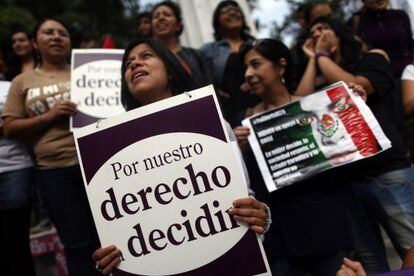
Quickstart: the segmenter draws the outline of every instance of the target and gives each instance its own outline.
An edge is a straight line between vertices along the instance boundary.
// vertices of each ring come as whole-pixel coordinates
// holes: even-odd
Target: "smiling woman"
[[[122,71],[122,83],[121,96],[124,106],[129,110],[167,98],[184,92],[185,91],[190,91],[198,87],[174,54],[157,42],[150,39],[141,38],[129,44],[125,51],[123,60]],[[237,199],[233,203],[233,208],[229,209],[227,217],[231,215],[234,219],[248,224],[252,230],[258,233],[263,233],[268,229],[270,222],[270,216],[265,205],[252,198]],[[105,275],[110,273],[121,261],[121,251],[114,246],[109,246],[95,251],[93,258],[97,263],[97,268]],[[188,171],[191,179],[193,171],[191,166],[188,166]],[[152,164],[149,160],[146,165],[148,170]],[[114,168],[120,169],[119,165],[114,165]],[[202,152],[197,146],[197,151],[201,154]],[[200,186],[210,185],[207,182]],[[192,187],[198,187],[194,182]],[[232,131],[229,136],[234,137]],[[174,156],[174,150],[170,153]],[[180,198],[182,194],[177,193]]]
[[[32,70],[36,67],[35,54],[34,48],[32,42],[32,37],[27,31],[22,28],[18,27],[12,32],[11,39],[13,54],[10,59],[7,63],[9,65],[8,70],[6,74],[6,79],[11,80],[20,73],[25,72]]]
[[[69,275],[98,275],[90,258],[90,254],[99,247],[99,243],[86,197],[72,133],[69,130],[69,117],[76,112],[76,105],[69,101],[70,75],[68,60],[71,48],[71,40],[67,29],[62,22],[55,19],[45,19],[38,24],[34,31],[34,45],[41,58],[40,68],[19,75],[13,80],[2,116],[4,120],[4,132],[6,136],[32,141],[37,165],[36,177],[39,190],[51,219],[58,232],[66,251]]]
[[[271,209],[274,220],[277,226],[271,228],[265,237],[265,246],[273,275],[329,275],[335,275],[342,263],[343,258],[351,247],[349,224],[345,211],[343,199],[347,197],[349,193],[345,182],[338,178],[339,172],[325,172],[313,177],[270,193],[266,190],[264,181],[253,153],[247,142],[248,136],[253,134],[249,127],[239,126],[234,129],[240,146],[244,151],[244,156],[250,177],[258,199],[266,203]],[[272,39],[265,39],[256,41],[247,42],[241,47],[240,52],[246,69],[245,78],[252,92],[262,100],[259,104],[245,111],[242,117],[247,117],[288,104],[301,98],[290,94],[291,72],[292,61],[289,50],[282,42]],[[281,159],[273,158],[269,161],[274,168],[278,168],[280,161],[288,162],[305,158],[304,147],[299,147]],[[258,138],[265,137],[268,133],[257,132]],[[333,174],[337,180],[332,184]],[[276,174],[282,174],[284,170],[279,170]],[[276,147],[273,151],[278,152],[280,148]],[[292,144],[285,148],[297,146]]]
[[[206,57],[212,74],[214,84],[218,91],[224,115],[231,125],[235,125],[237,116],[241,111],[258,103],[258,98],[245,92],[249,90],[246,85],[242,86],[244,81],[243,72],[243,65],[240,60],[239,53],[239,49],[243,42],[253,39],[249,32],[244,15],[238,3],[232,0],[228,0],[219,2],[213,14],[213,22],[215,42],[208,43],[202,46],[201,50]]]
[[[181,11],[180,7],[176,3],[169,1],[164,1],[155,5],[151,13],[151,21],[153,37],[160,42],[177,56],[181,64],[200,87],[211,83],[210,73],[206,65],[204,56],[196,50],[186,47],[182,47],[179,41],[179,37],[183,31],[183,25]]]

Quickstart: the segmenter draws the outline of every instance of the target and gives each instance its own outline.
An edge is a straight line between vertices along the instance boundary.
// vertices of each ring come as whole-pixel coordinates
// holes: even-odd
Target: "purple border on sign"
[[[94,61],[103,60],[117,60],[122,61],[123,54],[121,53],[117,54],[113,53],[114,54],[98,53],[76,53],[75,51],[74,56],[73,65],[73,69],[75,69],[80,66]]]
[[[74,52],[73,69],[75,69],[80,66],[94,61],[105,60],[117,60],[122,61],[123,53],[116,54],[118,53],[80,53]],[[73,116],[72,127],[77,128],[85,126],[95,122],[102,118],[100,118],[88,115],[79,111]]]
[[[210,263],[193,270],[173,275],[187,276],[194,275],[204,275],[208,276],[213,275],[236,275],[240,276],[245,275],[257,275],[267,272],[265,264],[259,247],[257,243],[256,234],[252,231],[248,230],[239,242],[232,248],[223,255]],[[117,269],[114,269],[113,274],[115,276],[148,276],[141,274],[134,274]],[[200,254],[202,254],[201,250]]]
[[[86,179],[88,185],[92,178],[102,165],[111,157],[124,148],[140,140],[157,135],[178,132],[184,132],[197,133],[211,136],[226,142],[225,134],[222,127],[220,119],[213,96],[208,96],[203,98],[199,99],[173,107],[129,121],[115,126],[83,137],[78,139],[78,144]],[[210,114],[205,118],[204,114]]]
[[[96,117],[88,115],[78,110],[74,116],[73,117],[73,121],[72,126],[75,128],[83,127],[84,126],[94,123],[103,118]]]
[[[412,268],[410,269],[398,270],[385,273],[375,274],[373,275],[378,276],[410,276],[414,275],[414,268]]]

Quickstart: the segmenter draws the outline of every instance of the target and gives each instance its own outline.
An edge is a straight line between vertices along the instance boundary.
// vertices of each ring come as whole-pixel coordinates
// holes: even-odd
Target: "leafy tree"
[[[32,30],[35,24],[42,19],[48,17],[56,18],[61,20],[67,25],[72,36],[72,45],[76,47],[84,31],[95,33],[102,38],[106,34],[112,34],[115,40],[117,47],[121,48],[125,46],[126,42],[134,38],[136,31],[136,24],[135,19],[140,10],[139,0],[69,0],[2,0],[0,3],[0,40],[3,51],[10,52],[10,32],[13,26],[17,24],[24,26],[29,30]]]
[[[346,20],[359,5],[356,0],[315,0],[286,0],[291,7],[290,12],[284,19],[282,23],[278,24],[274,21],[271,31],[271,36],[275,38],[281,39],[285,36],[296,36],[300,31],[299,24],[294,24],[297,20],[297,16],[296,11],[301,5],[306,4],[329,3],[333,11],[335,18],[342,20]]]

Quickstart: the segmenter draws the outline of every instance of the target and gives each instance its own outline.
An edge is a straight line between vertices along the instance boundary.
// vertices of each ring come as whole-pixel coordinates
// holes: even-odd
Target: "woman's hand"
[[[366,91],[362,85],[359,85],[351,82],[349,83],[348,84],[348,88],[352,89],[354,93],[358,94],[365,102],[367,99],[367,95]]]
[[[308,38],[305,42],[302,47],[302,49],[305,54],[309,59],[313,59],[315,57],[314,50],[314,42],[312,38]]]
[[[104,275],[109,275],[112,271],[121,261],[121,255],[122,255],[121,251],[113,245],[108,247],[98,249],[93,253],[92,258],[96,263],[96,268]]]
[[[324,30],[316,43],[315,48],[315,52],[324,51],[328,52],[329,53],[333,53],[337,50],[337,46],[333,46],[337,44],[338,43],[335,43],[336,38],[334,32],[331,30]]]
[[[238,142],[239,146],[242,150],[245,149],[246,146],[248,142],[248,137],[250,134],[250,129],[247,127],[241,126],[237,126],[237,127],[233,129]]]
[[[342,265],[340,270],[336,273],[336,276],[366,276],[366,272],[364,270],[362,266],[359,262],[353,261],[347,258],[344,258],[343,265]]]
[[[257,233],[262,234],[265,232],[266,216],[266,208],[264,204],[260,202],[253,198],[244,198],[233,201],[233,207],[229,209],[229,213],[232,215],[235,220],[249,224],[249,228]]]
[[[65,101],[60,101],[55,104],[52,109],[51,109],[47,112],[39,116],[42,116],[41,119],[49,122],[53,122],[58,120],[62,117],[67,116],[71,116],[75,114],[76,112],[76,104],[70,101],[64,100]]]
[[[224,99],[228,99],[230,98],[230,94],[220,89],[218,91],[218,95]]]

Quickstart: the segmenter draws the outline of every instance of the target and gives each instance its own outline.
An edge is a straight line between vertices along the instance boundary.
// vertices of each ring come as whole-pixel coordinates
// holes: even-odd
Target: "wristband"
[[[319,57],[324,56],[329,58],[330,57],[330,53],[326,51],[323,50],[315,52],[315,59],[316,61]]]

